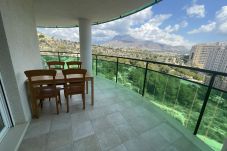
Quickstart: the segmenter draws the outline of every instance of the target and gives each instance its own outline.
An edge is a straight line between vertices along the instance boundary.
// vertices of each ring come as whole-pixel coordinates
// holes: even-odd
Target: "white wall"
[[[24,121],[25,117],[24,116],[23,109],[21,105],[16,103],[18,102],[20,97],[14,72],[11,58],[5,33],[1,16],[1,13],[0,16],[0,58],[0,73],[3,79],[3,84],[4,82],[5,89],[7,92],[7,97],[9,101],[10,99],[9,104],[11,109],[14,122],[18,123],[19,122]],[[16,116],[19,115],[21,116]]]
[[[1,47],[0,64],[1,64],[0,69],[3,75],[3,79],[6,83],[4,84],[8,85],[7,92],[7,96],[9,97],[10,107],[14,115],[14,119],[16,123],[22,123],[25,121],[29,121],[31,117],[30,111],[28,103],[24,81],[27,79],[24,74],[24,70],[42,68],[41,59],[39,51],[36,27],[33,9],[33,0],[0,0],[0,7],[7,43],[2,49]],[[2,57],[2,53],[4,53],[6,57]]]

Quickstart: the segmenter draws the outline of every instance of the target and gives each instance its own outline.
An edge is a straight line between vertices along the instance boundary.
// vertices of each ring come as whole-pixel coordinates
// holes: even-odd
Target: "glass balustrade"
[[[189,69],[183,69],[179,67],[173,67],[166,65],[162,65],[158,63],[150,63],[146,65],[147,61],[126,58],[97,55],[93,55],[92,60],[93,74],[112,80],[142,95],[147,98],[147,100],[174,118],[183,126],[193,132],[195,129],[204,101],[208,89],[208,85],[210,78],[205,72],[196,71],[190,72]],[[227,92],[213,87],[208,100],[203,117],[196,136],[209,145],[214,151],[220,151],[222,147],[223,142],[227,135]],[[61,61],[79,60],[79,56],[65,55],[60,56]],[[54,54],[51,56],[46,55],[42,55],[42,59],[44,62],[60,58]]]

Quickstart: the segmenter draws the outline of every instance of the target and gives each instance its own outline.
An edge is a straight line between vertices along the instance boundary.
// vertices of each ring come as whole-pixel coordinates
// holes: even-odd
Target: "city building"
[[[190,55],[191,60],[191,64],[193,67],[197,67],[209,70],[223,72],[227,72],[227,43],[225,42],[216,42],[218,43],[213,43],[199,44],[192,47],[191,52],[191,57]],[[220,89],[227,90],[227,78],[225,77],[216,77],[216,79],[214,85],[215,87]],[[209,82],[209,78],[206,77],[205,82],[207,83]]]
[[[216,43],[199,44],[194,46],[193,46],[191,50],[191,57],[190,55],[191,60],[191,64],[192,66],[210,70],[223,72],[227,72],[227,44],[223,42],[218,42]]]

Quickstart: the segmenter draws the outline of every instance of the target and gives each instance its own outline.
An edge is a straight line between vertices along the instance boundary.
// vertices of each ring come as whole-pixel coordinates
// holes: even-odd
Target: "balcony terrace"
[[[86,110],[82,110],[82,102],[80,96],[73,96],[70,102],[70,113],[66,113],[65,102],[60,110],[60,114],[56,116],[55,106],[54,102],[45,101],[40,118],[32,120],[19,149],[19,151],[48,151],[90,151],[88,150],[97,151],[150,151],[181,151],[183,150],[198,151],[202,150],[207,151],[212,150],[185,128],[180,125],[171,117],[152,104],[149,100],[134,92],[115,83],[115,82],[99,77],[95,77],[95,104],[93,108],[90,104],[89,93],[86,97]]]
[[[160,2],[160,0],[94,0],[90,1],[82,0],[0,0],[0,98],[0,151],[44,151],[57,151],[72,150],[77,151],[114,150],[133,151],[146,150],[163,151],[202,150],[207,151],[211,150],[200,139],[205,140],[214,150],[223,151],[227,148],[226,134],[227,130],[226,120],[227,92],[213,87],[216,77],[226,77],[227,73],[223,73],[188,67],[155,62],[128,58],[92,55],[92,47],[91,43],[92,35],[91,29],[92,25],[96,25],[125,17]],[[87,102],[86,111],[82,110],[80,97],[72,97],[70,108],[70,113],[66,113],[66,108],[62,97],[63,104],[59,115],[56,115],[53,102],[46,101],[39,119],[32,119],[31,110],[29,104],[31,100],[28,96],[25,83],[27,79],[23,71],[44,68],[41,59],[45,61],[44,54],[40,53],[36,27],[79,27],[80,55],[79,55],[82,66],[90,74],[95,73],[95,107],[90,106],[89,93],[86,97]],[[169,66],[173,69],[178,68],[195,71],[198,76],[201,72],[209,76],[208,85],[177,76],[154,70],[156,66]],[[49,59],[67,61],[68,56],[59,57],[59,51],[55,57],[48,55]],[[120,85],[127,86],[128,90]],[[74,57],[73,60],[79,59]]]

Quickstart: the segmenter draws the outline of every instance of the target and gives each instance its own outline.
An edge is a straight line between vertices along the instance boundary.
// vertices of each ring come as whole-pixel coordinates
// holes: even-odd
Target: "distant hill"
[[[119,35],[121,36],[116,36],[111,40],[105,42],[101,45],[104,46],[116,48],[132,48],[144,50],[147,50],[155,52],[164,52],[180,54],[185,54],[189,52],[189,50],[183,46],[172,46],[164,44],[157,43],[150,41],[141,40],[137,39],[134,38],[129,35]]]

